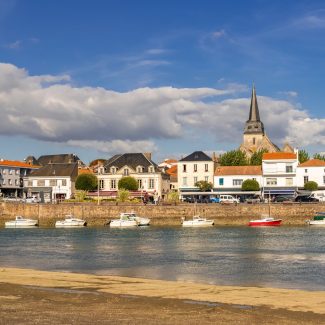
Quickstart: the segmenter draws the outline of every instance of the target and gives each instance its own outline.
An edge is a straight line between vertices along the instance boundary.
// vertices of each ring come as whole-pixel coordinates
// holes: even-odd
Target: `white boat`
[[[313,218],[312,220],[307,220],[306,223],[311,226],[325,226],[325,212],[317,212]]]
[[[134,212],[129,212],[131,213],[122,213],[120,214],[120,218],[122,218],[126,216],[131,220],[135,220],[136,221],[138,226],[149,226],[150,222],[150,219],[148,218],[141,217],[137,216]]]
[[[192,217],[194,218],[191,220],[185,220],[185,218],[182,218],[182,226],[185,227],[196,227],[209,226],[213,226],[214,224],[214,220],[209,220],[205,218],[199,217],[201,216],[197,215]]]
[[[62,227],[83,227],[87,225],[87,222],[84,220],[76,218],[75,217],[71,215],[67,215],[65,219],[65,220],[56,221],[55,226],[55,227],[59,228],[58,227],[64,228]]]
[[[133,219],[130,218],[129,215],[125,214],[121,214],[119,219],[115,219],[110,221],[110,224],[109,222],[110,227],[137,227],[138,225],[137,221]]]
[[[38,220],[30,219],[26,219],[21,216],[16,216],[15,220],[11,221],[5,222],[5,227],[8,228],[21,228],[34,227],[38,226]]]

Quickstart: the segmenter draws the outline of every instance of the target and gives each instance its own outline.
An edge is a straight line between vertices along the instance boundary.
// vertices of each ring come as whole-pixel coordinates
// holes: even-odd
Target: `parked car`
[[[218,197],[210,197],[210,199],[209,199],[211,203],[220,203],[220,198]]]
[[[25,200],[26,203],[40,203],[41,201],[40,199],[35,196],[31,197],[27,197]]]
[[[220,200],[219,198],[220,203],[239,203],[240,201],[239,199],[234,197],[231,195],[220,195]]]
[[[319,199],[316,198],[310,195],[299,195],[295,198],[295,202],[319,202]]]
[[[257,195],[253,195],[253,196],[246,198],[245,201],[247,203],[253,204],[254,203],[260,203],[261,201],[261,200],[260,196]]]
[[[294,202],[295,200],[295,198],[291,196],[288,196],[281,195],[274,197],[272,200],[272,202]]]

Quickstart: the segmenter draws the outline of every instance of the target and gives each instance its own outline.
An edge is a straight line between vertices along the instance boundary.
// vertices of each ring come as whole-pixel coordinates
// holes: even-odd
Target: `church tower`
[[[240,150],[244,151],[248,157],[251,157],[253,153],[260,150],[265,149],[269,152],[275,152],[280,151],[278,147],[272,143],[265,133],[264,129],[264,125],[260,118],[259,110],[257,100],[255,85],[253,85],[251,97],[251,102],[250,106],[249,119],[246,121],[244,131],[243,138],[243,142],[241,146],[240,145]]]

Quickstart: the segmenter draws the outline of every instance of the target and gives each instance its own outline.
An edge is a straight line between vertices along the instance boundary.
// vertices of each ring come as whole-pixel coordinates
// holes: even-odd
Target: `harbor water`
[[[169,280],[176,280],[225,285],[254,286],[303,289],[308,290],[325,290],[325,228],[299,227],[254,228],[246,227],[213,227],[207,228],[151,227],[128,229],[111,229],[107,227],[72,229],[37,228],[33,229],[0,229],[0,267],[11,267],[30,268],[43,270],[75,272]]]

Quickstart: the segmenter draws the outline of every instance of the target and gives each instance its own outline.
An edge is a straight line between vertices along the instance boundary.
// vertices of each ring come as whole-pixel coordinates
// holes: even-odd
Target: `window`
[[[308,169],[305,169],[305,173],[309,172],[308,171]]]
[[[6,185],[6,180],[3,180],[2,183],[4,185]]]
[[[99,180],[99,185],[100,189],[104,189],[104,180],[102,179]]]
[[[308,181],[308,176],[304,176],[304,183],[305,185]]]
[[[183,164],[183,172],[186,172],[186,164]]]
[[[205,172],[208,172],[208,164],[205,164]]]
[[[137,172],[140,173],[144,172],[143,171],[143,167],[142,166],[138,166],[137,168]]]
[[[7,172],[7,170],[5,169],[3,169],[3,174],[6,174]]]
[[[57,180],[52,179],[49,181],[49,185],[52,186],[57,186]]]
[[[154,171],[154,167],[153,166],[149,166],[149,173],[153,173]]]
[[[67,186],[67,180],[66,179],[62,179],[61,182],[62,187],[63,186]]]
[[[253,145],[255,145],[256,144],[256,140],[254,136],[253,141]]]
[[[149,179],[149,189],[154,189],[154,179]]]
[[[182,184],[183,186],[187,186],[187,177],[183,177],[183,181]]]
[[[286,186],[293,186],[293,178],[286,178],[285,182]]]
[[[286,173],[292,173],[293,171],[293,166],[291,165],[286,165]]]
[[[45,186],[45,180],[38,180],[37,182],[37,186]]]
[[[110,169],[112,174],[115,174],[116,172],[116,168],[115,167],[111,167],[111,169]]]
[[[8,185],[12,185],[12,179],[8,179]]]
[[[16,170],[16,175],[19,175],[20,173],[19,169]]]
[[[205,176],[205,181],[208,182],[209,180],[209,176]]]
[[[194,172],[197,172],[197,164],[194,164]]]
[[[142,179],[138,179],[138,188],[141,189],[142,189]]]
[[[269,185],[277,185],[277,179],[275,178],[267,178],[266,180],[266,184]]]
[[[10,175],[12,175],[14,171],[15,170],[10,169],[9,172]]]
[[[224,178],[219,178],[219,185],[222,186],[224,185]]]
[[[128,176],[129,174],[129,170],[130,169],[126,168],[123,170],[123,174],[124,176]]]
[[[233,179],[233,186],[241,186],[243,182],[243,180],[241,179]]]
[[[323,176],[323,184],[325,184],[325,176]]]
[[[28,180],[27,182],[27,186],[30,187],[34,186],[33,185],[33,181],[32,180]]]
[[[112,189],[116,189],[116,180],[114,179],[112,179],[110,183],[111,190]]]
[[[15,185],[18,186],[19,184],[19,180],[17,179],[15,179]]]
[[[198,181],[198,177],[194,177],[194,186]]]

